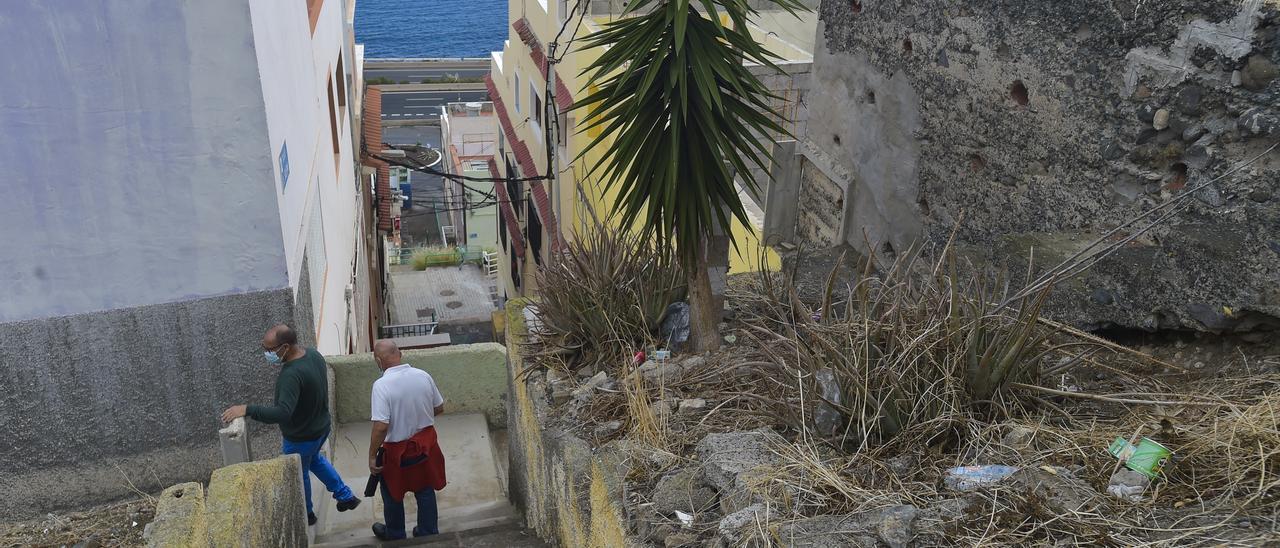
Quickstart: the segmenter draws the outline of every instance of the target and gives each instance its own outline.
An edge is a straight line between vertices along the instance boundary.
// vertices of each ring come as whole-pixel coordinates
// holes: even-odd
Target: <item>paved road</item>
[[[394,92],[384,91],[382,95],[382,116],[383,120],[412,119],[428,119],[437,118],[441,111],[440,107],[450,102],[471,102],[488,100],[487,91],[479,90],[475,91],[428,91]]]
[[[414,84],[423,83],[424,80],[435,81],[442,80],[450,77],[473,78],[483,77],[489,73],[490,68],[488,60],[477,62],[444,62],[432,63],[429,68],[400,68],[394,63],[366,63],[364,74],[365,79],[385,78],[397,83],[407,82]]]

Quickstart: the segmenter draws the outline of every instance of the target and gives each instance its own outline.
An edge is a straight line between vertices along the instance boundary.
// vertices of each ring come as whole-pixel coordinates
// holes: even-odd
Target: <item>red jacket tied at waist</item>
[[[437,443],[437,435],[433,426],[427,426],[409,439],[397,442],[384,443],[382,477],[384,484],[383,488],[394,501],[401,502],[406,492],[417,492],[427,488],[442,490],[446,484],[444,456]]]

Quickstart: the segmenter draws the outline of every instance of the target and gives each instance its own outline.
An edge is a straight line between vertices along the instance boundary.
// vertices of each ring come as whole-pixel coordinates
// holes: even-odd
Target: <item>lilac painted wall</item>
[[[0,14],[0,160],[0,322],[65,315],[286,287],[288,283],[274,175],[273,158],[253,41],[248,0],[5,0]]]

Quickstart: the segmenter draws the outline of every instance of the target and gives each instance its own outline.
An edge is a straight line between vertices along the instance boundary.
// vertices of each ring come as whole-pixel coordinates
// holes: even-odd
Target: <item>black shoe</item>
[[[416,538],[438,534],[439,533],[432,533],[422,532],[419,528],[415,526],[412,531],[412,536]]]
[[[308,526],[312,526],[316,525],[317,521],[317,517],[314,513],[309,511],[307,515],[308,521]]]
[[[372,525],[372,530],[376,538],[385,541],[400,540],[405,537],[391,537],[388,533],[386,526],[382,523],[376,523]]]
[[[336,506],[339,512],[343,512],[351,510],[357,508],[361,502],[360,498],[356,497],[351,498],[343,501],[339,501]]]

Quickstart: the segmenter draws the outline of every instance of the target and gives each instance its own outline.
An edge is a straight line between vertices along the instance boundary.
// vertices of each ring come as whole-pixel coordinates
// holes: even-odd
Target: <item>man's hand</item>
[[[376,458],[369,458],[369,468],[371,475],[376,475],[381,473],[383,467],[376,465]]]
[[[246,416],[247,405],[234,405],[225,410],[222,415],[222,420],[224,424],[227,424],[238,418]]]

